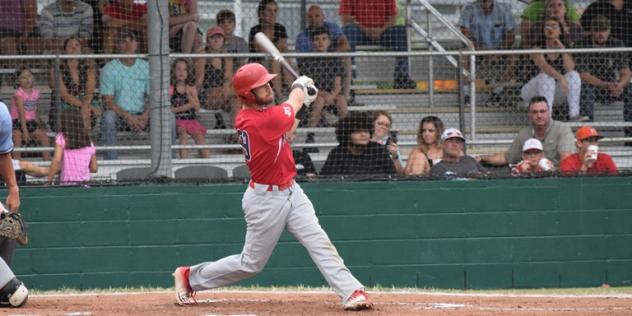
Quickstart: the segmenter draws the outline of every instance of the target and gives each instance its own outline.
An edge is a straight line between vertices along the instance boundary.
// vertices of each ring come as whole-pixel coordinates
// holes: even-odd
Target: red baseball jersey
[[[292,180],[296,174],[295,164],[290,146],[286,139],[286,134],[293,126],[295,118],[293,109],[288,103],[260,109],[245,108],[240,111],[235,119],[235,124],[246,162],[253,181],[257,183],[276,185],[286,184]]]
[[[597,158],[595,162],[592,167],[587,170],[588,174],[617,174],[617,168],[610,155],[602,153],[598,153]],[[576,173],[580,171],[582,164],[578,153],[576,153],[563,160],[560,164],[560,170],[565,173]]]

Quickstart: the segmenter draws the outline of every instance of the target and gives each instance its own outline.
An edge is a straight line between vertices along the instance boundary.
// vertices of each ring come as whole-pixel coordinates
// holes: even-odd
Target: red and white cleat
[[[175,286],[176,298],[176,304],[183,306],[188,305],[197,304],[194,298],[195,293],[192,289],[189,284],[189,275],[190,267],[178,267],[173,274]]]
[[[353,292],[353,293],[349,298],[344,304],[344,310],[356,311],[369,309],[373,309],[373,305],[369,298],[367,294],[364,290],[359,289]]]

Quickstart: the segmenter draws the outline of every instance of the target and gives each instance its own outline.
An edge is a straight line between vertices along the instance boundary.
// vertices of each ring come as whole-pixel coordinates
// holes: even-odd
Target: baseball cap
[[[218,34],[223,36],[225,35],[224,32],[223,28],[222,28],[218,26],[212,26],[214,27],[210,27],[207,31],[207,37],[210,37]]]
[[[531,139],[526,140],[524,144],[523,143],[522,151],[524,152],[530,150],[536,150],[543,151],[543,147],[541,142],[537,139],[533,138],[529,138]]]
[[[604,137],[600,136],[596,129],[591,126],[586,125],[579,128],[576,132],[576,139],[580,141],[582,141],[586,139],[586,138],[593,137],[603,138]]]
[[[445,130],[444,131],[441,136],[441,140],[444,141],[450,138],[459,138],[465,141],[465,139],[462,133],[458,129],[454,128],[449,128]]]

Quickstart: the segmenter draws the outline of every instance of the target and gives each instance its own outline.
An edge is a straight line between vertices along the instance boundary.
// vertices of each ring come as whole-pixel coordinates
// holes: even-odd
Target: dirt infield
[[[463,294],[432,292],[369,292],[375,304],[375,310],[358,312],[343,312],[337,297],[331,291],[221,291],[205,291],[195,296],[200,304],[185,307],[175,306],[172,292],[87,293],[75,294],[32,295],[27,305],[19,309],[0,309],[0,315],[171,315],[348,315],[352,314],[369,315],[632,315],[632,294],[572,295],[543,295]]]

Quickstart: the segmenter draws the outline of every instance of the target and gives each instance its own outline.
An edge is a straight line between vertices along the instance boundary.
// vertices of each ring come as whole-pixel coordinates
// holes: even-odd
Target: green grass
[[[378,286],[367,288],[369,292],[373,291],[386,292],[430,292],[443,293],[494,294],[521,295],[519,294],[542,295],[595,295],[618,294],[632,294],[632,287],[602,287],[580,288],[542,289],[506,289],[484,290],[467,290],[447,289],[425,288],[401,288]],[[157,292],[172,291],[172,288],[150,287],[134,287],[132,288],[111,288],[82,290],[71,288],[64,288],[56,290],[33,290],[31,294],[40,295],[92,293],[99,294],[107,293],[142,292]],[[305,286],[277,287],[248,286],[246,287],[236,286],[222,288],[217,290],[236,291],[268,291],[272,292],[277,291],[332,291],[327,287],[309,287]]]

